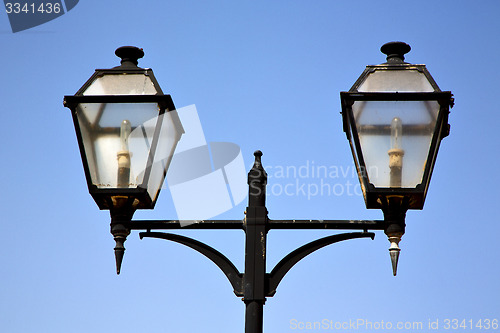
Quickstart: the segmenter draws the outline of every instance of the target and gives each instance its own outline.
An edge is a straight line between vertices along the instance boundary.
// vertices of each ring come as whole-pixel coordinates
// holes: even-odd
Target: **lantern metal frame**
[[[344,131],[349,141],[361,186],[364,196],[367,209],[382,209],[387,197],[396,196],[406,197],[408,201],[408,209],[423,209],[424,203],[441,140],[449,134],[449,127],[448,120],[449,108],[452,103],[452,95],[449,91],[441,92],[364,92],[351,91],[347,92],[341,92],[341,100]],[[369,180],[367,172],[367,167],[364,159],[357,128],[352,108],[352,104],[359,101],[435,101],[439,103],[440,108],[436,120],[435,128],[433,132],[426,164],[421,183],[414,188],[388,187],[375,187]],[[387,125],[385,130],[390,131],[390,129]],[[411,131],[411,127],[407,128]]]

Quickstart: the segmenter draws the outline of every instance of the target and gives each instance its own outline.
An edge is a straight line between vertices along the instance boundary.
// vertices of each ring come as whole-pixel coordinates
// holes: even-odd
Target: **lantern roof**
[[[75,96],[89,96],[130,95],[163,95],[161,88],[155,78],[152,70],[138,67],[138,59],[144,56],[143,50],[139,48],[131,46],[125,46],[118,48],[114,53],[121,58],[121,65],[108,69],[96,69],[94,74],[91,77],[79,90]]]
[[[425,65],[421,64],[411,64],[404,61],[404,54],[408,53],[411,49],[409,45],[403,42],[392,42],[384,44],[380,50],[387,55],[387,62],[377,65],[368,65],[362,74],[351,88],[349,92],[440,92],[440,89],[430,74]]]

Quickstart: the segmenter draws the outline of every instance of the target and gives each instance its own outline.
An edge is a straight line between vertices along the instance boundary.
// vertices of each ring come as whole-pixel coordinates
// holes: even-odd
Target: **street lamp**
[[[442,92],[424,65],[415,65],[404,62],[404,55],[410,51],[410,46],[402,42],[391,42],[381,46],[381,51],[387,55],[387,62],[380,65],[368,66],[348,92],[341,92],[341,99],[344,128],[351,147],[367,209],[383,209],[386,221],[390,221],[385,231],[391,243],[390,252],[395,276],[399,252],[399,242],[405,230],[405,214],[408,209],[422,209],[439,147],[440,141],[449,134],[448,114],[453,102],[451,91]]]
[[[65,96],[64,104],[71,109],[89,190],[100,209],[109,209],[111,214],[111,231],[116,241],[115,251],[117,268],[119,274],[124,251],[123,243],[131,230],[142,230],[139,236],[163,239],[187,246],[207,257],[223,271],[237,296],[245,302],[245,333],[261,333],[263,328],[263,307],[268,297],[273,297],[281,280],[295,264],[311,253],[336,242],[359,238],[374,238],[375,234],[367,230],[384,230],[391,243],[390,252],[395,276],[399,251],[399,242],[405,230],[405,218],[407,209],[422,209],[440,141],[449,131],[447,116],[453,101],[451,92],[441,92],[424,65],[413,65],[403,62],[404,56],[411,48],[406,43],[394,42],[383,45],[381,51],[387,54],[387,64],[368,66],[349,92],[341,92],[342,111],[344,128],[350,143],[367,208],[383,209],[384,220],[269,220],[266,204],[267,175],[261,162],[262,152],[256,150],[254,164],[248,175],[249,195],[245,216],[242,220],[202,220],[190,221],[168,220],[131,220],[135,209],[153,209],[178,140],[183,131],[170,96],[163,94],[150,69],[137,68],[137,59],[143,56],[142,50],[134,47],[117,48],[116,54],[123,59],[121,66],[106,70],[98,70],[74,96]],[[191,238],[176,234],[152,231],[173,229],[237,229],[245,231],[245,264],[243,273],[224,255],[208,245]],[[267,233],[274,229],[339,229],[360,231],[330,235],[310,242],[289,253],[268,273],[266,266]]]
[[[110,69],[98,69],[74,96],[64,96],[64,105],[71,109],[89,191],[100,209],[109,210],[112,218],[111,231],[116,240],[117,272],[119,273],[124,250],[123,244],[130,231],[123,223],[129,221],[136,209],[153,209],[157,199],[177,143],[183,131],[170,95],[164,95],[151,70],[137,67],[138,61],[145,53],[137,47],[124,46],[117,49],[115,53],[121,59],[121,65]]]

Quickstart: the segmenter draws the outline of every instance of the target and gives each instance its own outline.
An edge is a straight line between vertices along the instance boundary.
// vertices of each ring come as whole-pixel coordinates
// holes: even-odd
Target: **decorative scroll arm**
[[[243,275],[227,257],[215,249],[203,243],[188,237],[175,234],[156,232],[142,232],[138,234],[142,240],[143,237],[158,238],[163,239],[179,243],[189,247],[204,255],[218,266],[226,276],[233,287],[235,295],[241,297],[243,296]]]
[[[291,252],[278,263],[268,275],[268,285],[266,293],[268,297],[272,297],[276,292],[277,287],[286,274],[295,264],[308,255],[328,245],[345,240],[359,238],[365,238],[370,237],[373,241],[375,234],[371,232],[354,232],[352,233],[347,233],[332,235],[310,242]]]

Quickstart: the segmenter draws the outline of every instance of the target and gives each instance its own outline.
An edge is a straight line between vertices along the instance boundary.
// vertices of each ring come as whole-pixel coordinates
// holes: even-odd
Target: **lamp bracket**
[[[293,266],[308,255],[328,245],[346,240],[358,238],[369,238],[374,239],[375,233],[366,231],[370,229],[375,230],[385,230],[385,221],[341,220],[280,220],[272,221],[268,220],[263,227],[268,230],[273,229],[359,229],[364,232],[345,233],[327,236],[304,245],[289,253],[272,269],[271,273],[264,273],[264,287],[263,291],[264,297],[273,297],[277,288],[283,278]],[[235,220],[215,220],[195,221],[191,224],[184,221],[168,220],[170,221],[131,221],[129,225],[131,229],[144,229],[148,231],[139,233],[141,240],[145,237],[163,239],[179,243],[189,247],[202,254],[216,264],[225,274],[232,286],[236,296],[245,297],[245,274],[239,272],[235,265],[224,255],[212,247],[189,237],[175,234],[159,232],[152,232],[151,229],[178,229],[182,228],[193,229],[244,229],[248,238],[250,234],[257,238],[250,241],[258,243],[265,248],[266,244],[258,237],[257,233],[247,233],[243,221]]]

